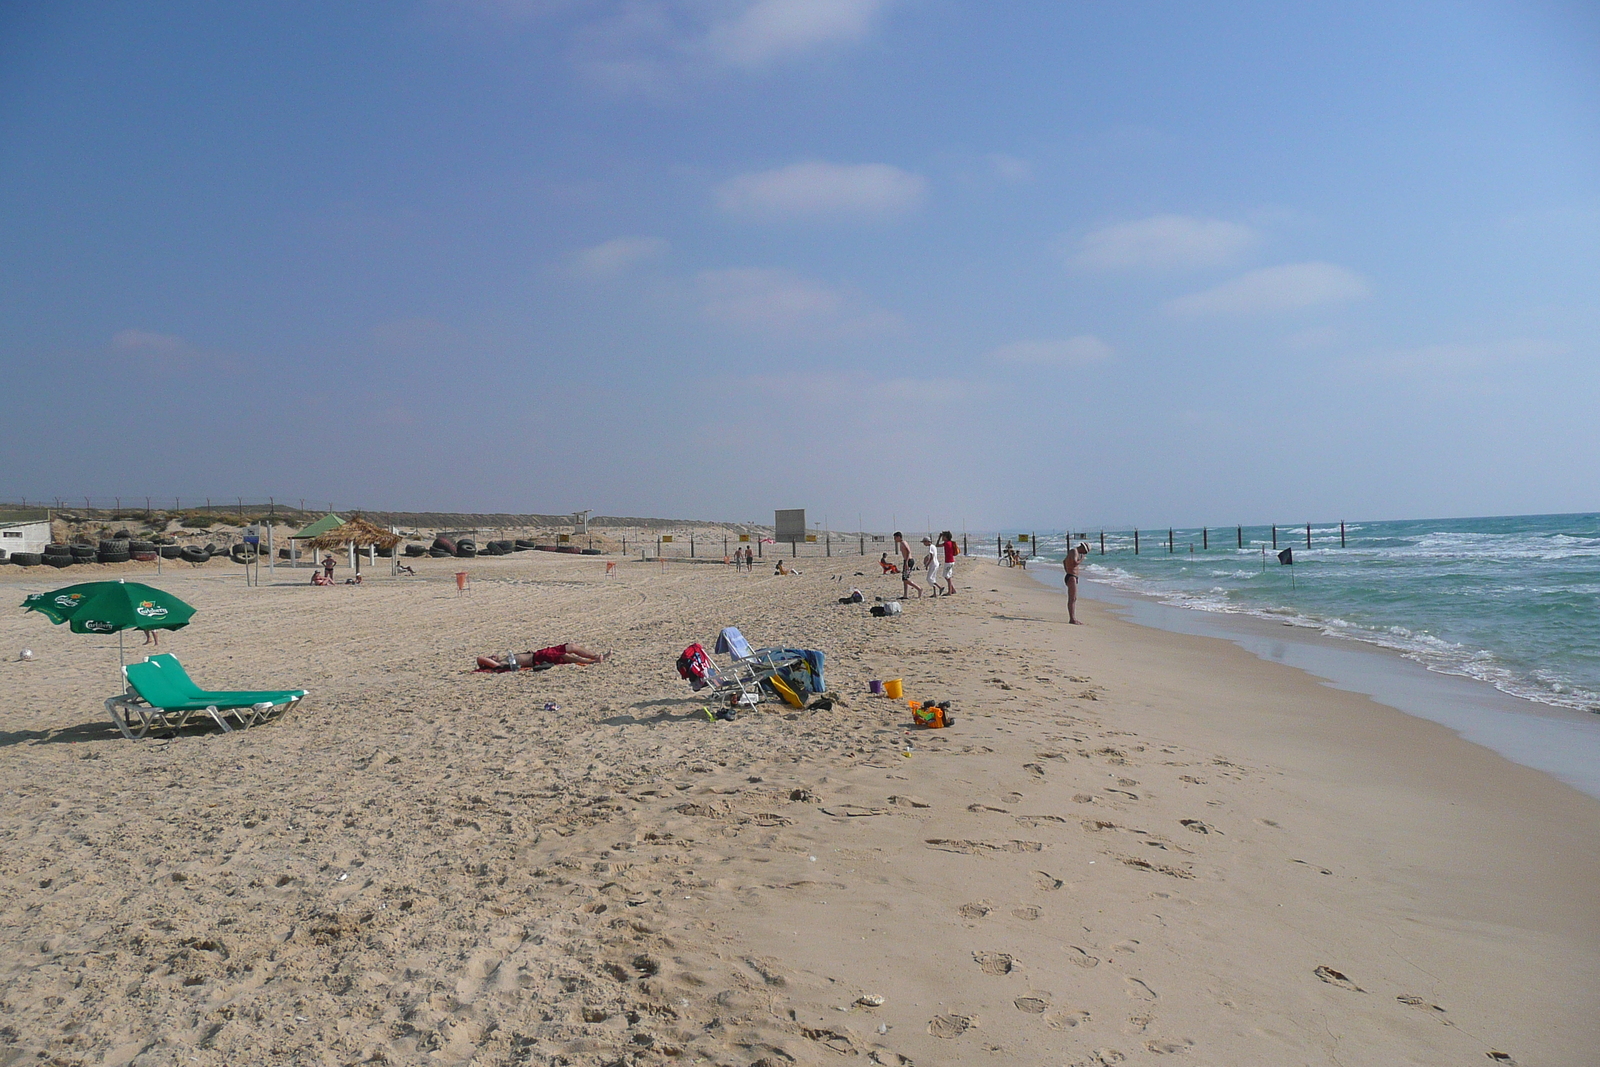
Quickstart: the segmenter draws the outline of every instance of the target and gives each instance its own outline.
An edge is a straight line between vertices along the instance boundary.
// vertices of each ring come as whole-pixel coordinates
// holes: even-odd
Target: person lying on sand
[[[801,573],[797,570],[788,567],[783,561],[779,560],[775,566],[774,575],[797,575]]]
[[[477,663],[479,669],[489,671],[503,671],[529,669],[543,669],[560,664],[595,665],[609,658],[610,653],[597,653],[574,644],[566,643],[537,650],[519,653],[508,652],[497,656],[478,656]]]

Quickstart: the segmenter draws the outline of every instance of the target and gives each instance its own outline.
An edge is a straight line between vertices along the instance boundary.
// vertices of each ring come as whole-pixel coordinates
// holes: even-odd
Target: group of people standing
[[[736,570],[753,571],[755,557],[753,550],[746,545],[735,549],[732,557]]]
[[[953,579],[955,559],[961,552],[951,532],[947,530],[939,533],[937,541],[927,537],[923,538],[920,560],[914,555],[913,548],[900,531],[896,531],[893,536],[895,547],[900,559],[899,573],[902,578],[902,596],[909,595],[913,589],[919,597],[925,595],[924,590],[914,579],[914,568],[919,565],[926,575],[929,587],[934,596],[957,594]]]

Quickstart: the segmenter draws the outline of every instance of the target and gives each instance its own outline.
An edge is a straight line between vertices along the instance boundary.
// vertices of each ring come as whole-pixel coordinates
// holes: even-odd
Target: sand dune
[[[0,620],[0,650],[36,649],[35,661],[0,663],[6,799],[0,814],[0,1063],[1063,1063],[1316,1063],[1584,1063],[1595,1040],[1597,804],[1427,725],[1218,644],[1130,627],[1089,606],[1090,627],[1065,627],[1063,603],[1019,573],[968,561],[961,595],[882,620],[834,602],[853,583],[871,595],[899,590],[855,558],[803,561],[804,576],[741,575],[720,567],[625,563],[608,579],[601,559],[525,555],[473,562],[471,594],[456,595],[453,561],[424,561],[418,578],[325,589],[292,584],[246,589],[235,572],[168,576],[162,584],[201,608],[191,627],[162,641],[208,687],[306,686],[313,696],[278,724],[225,736],[202,728],[171,740],[127,743],[103,719],[116,648],[15,612]],[[774,704],[713,724],[671,666],[678,651],[732,623],[756,641],[824,648],[839,705],[804,713]],[[472,674],[473,655],[564,640],[617,650],[606,665],[511,675]],[[866,696],[868,678],[905,677],[909,696],[954,700],[953,729],[913,732],[904,705]],[[6,573],[16,601],[54,575]]]

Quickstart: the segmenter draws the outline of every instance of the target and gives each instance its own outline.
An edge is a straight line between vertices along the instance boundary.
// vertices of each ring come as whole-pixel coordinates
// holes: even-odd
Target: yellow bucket
[[[902,698],[903,694],[902,679],[888,679],[884,683],[884,693],[889,699],[898,700]]]

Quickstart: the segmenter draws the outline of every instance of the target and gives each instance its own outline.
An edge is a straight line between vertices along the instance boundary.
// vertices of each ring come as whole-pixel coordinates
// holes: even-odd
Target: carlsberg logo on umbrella
[[[118,628],[115,624],[109,621],[101,620],[84,620],[83,627],[86,631],[98,633],[108,633],[115,632]]]
[[[135,610],[141,616],[154,619],[164,618],[168,613],[168,609],[147,600],[142,602]]]

